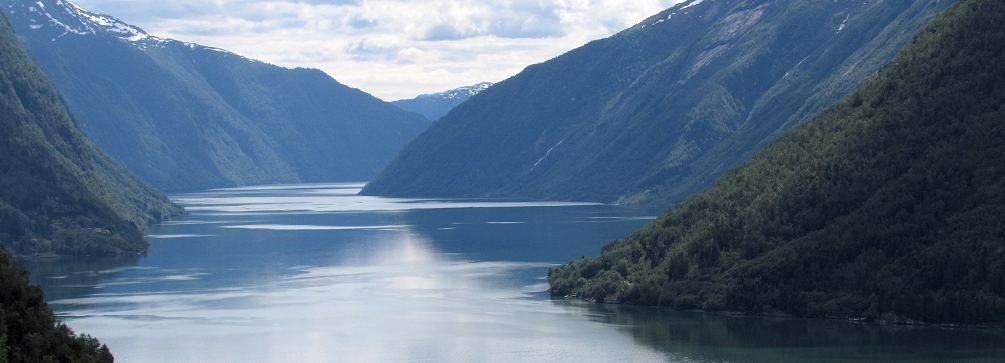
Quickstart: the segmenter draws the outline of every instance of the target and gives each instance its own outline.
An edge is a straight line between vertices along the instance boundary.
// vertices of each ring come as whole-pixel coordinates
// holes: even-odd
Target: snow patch
[[[666,19],[660,19],[650,24],[643,24],[642,26],[643,30],[647,25],[652,26],[654,26],[660,23],[671,20],[674,15],[676,15],[675,11],[674,13],[669,13]]]
[[[472,86],[462,87],[439,93],[423,94],[416,97],[416,99],[424,99],[428,98],[441,99],[452,99],[464,97],[471,97],[492,86],[495,83],[489,82],[482,82]]]
[[[38,25],[28,25],[33,30],[53,29],[61,33],[52,38],[54,40],[70,34],[83,35],[93,35],[101,33],[105,33],[130,42],[137,42],[150,39],[150,40],[163,41],[147,34],[137,27],[126,24],[113,17],[88,11],[68,1],[56,0],[53,7],[47,8],[44,1],[37,1],[30,5],[19,5],[23,8],[27,7],[27,20]],[[16,4],[12,3],[9,8],[12,15],[18,13],[13,9]]]
[[[684,6],[677,10],[683,10],[692,7],[701,3],[705,1],[706,0],[694,0],[694,1]]]
[[[793,66],[791,70],[784,75],[783,78],[787,77],[789,74],[797,68],[809,58],[811,56],[808,56],[806,57],[794,66]]]
[[[532,166],[531,171],[543,161],[553,150],[564,142],[564,140],[562,140],[548,150],[543,157],[542,157]]]

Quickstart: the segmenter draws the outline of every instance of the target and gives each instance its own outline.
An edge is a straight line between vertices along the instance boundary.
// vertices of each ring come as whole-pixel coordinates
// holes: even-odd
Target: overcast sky
[[[222,48],[247,57],[287,67],[308,67],[321,69],[344,84],[361,89],[387,101],[413,97],[419,94],[437,92],[484,81],[497,82],[516,74],[526,66],[547,60],[595,39],[603,38],[633,25],[682,0],[263,0],[70,0],[84,9],[110,15],[143,29],[153,35]]]

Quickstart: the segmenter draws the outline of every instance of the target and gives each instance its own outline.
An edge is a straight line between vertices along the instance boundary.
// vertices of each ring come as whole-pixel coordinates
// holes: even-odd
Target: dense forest
[[[159,192],[139,179],[95,146],[83,135],[61,96],[30,57],[16,36],[6,16],[0,16],[0,156],[0,231],[0,244],[8,246],[14,253],[24,255],[37,253],[78,254],[105,254],[142,253],[148,248],[140,230],[150,224],[185,213]]]
[[[451,111],[405,147],[362,191],[368,195],[412,197],[514,197],[656,206],[662,210],[711,185],[724,172],[747,159],[779,135],[806,121],[847,94],[851,89],[891,60],[912,35],[953,1],[924,0],[830,1],[806,0],[719,0],[715,1],[685,1],[609,38],[597,40],[543,63],[528,66],[524,71],[483,91]]]
[[[960,0],[920,31],[891,64],[811,122],[782,137],[704,191],[673,208],[645,228],[604,247],[599,257],[581,259],[550,270],[551,295],[672,308],[817,317],[858,318],[886,321],[1005,326],[1005,48],[1005,2],[997,0]]]
[[[61,323],[57,323],[53,312],[44,301],[42,289],[29,283],[29,272],[18,261],[14,260],[4,248],[0,246],[0,362],[9,363],[98,363],[113,362],[114,358],[106,346],[87,334],[76,335],[69,327]]]

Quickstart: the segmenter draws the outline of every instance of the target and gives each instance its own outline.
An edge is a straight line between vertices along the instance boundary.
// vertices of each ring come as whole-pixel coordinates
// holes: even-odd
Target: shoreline
[[[945,329],[984,330],[1005,331],[1005,325],[1000,326],[988,325],[974,325],[952,324],[944,323],[940,324],[909,320],[870,319],[862,317],[839,317],[827,316],[805,317],[781,313],[776,314],[762,313],[753,313],[733,311],[713,311],[697,309],[685,310],[677,310],[670,308],[651,305],[648,306],[625,303],[618,301],[597,301],[593,299],[587,299],[581,298],[575,295],[567,295],[562,297],[550,296],[550,300],[567,300],[574,299],[589,303],[609,305],[616,305],[656,309],[677,312],[688,312],[743,317],[765,317],[789,319],[808,319],[823,320],[846,321],[854,323],[900,326],[915,327],[934,327]]]

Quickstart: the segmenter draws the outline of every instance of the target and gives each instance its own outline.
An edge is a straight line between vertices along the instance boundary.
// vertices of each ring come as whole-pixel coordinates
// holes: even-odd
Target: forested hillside
[[[184,191],[257,184],[307,182],[366,181],[373,177],[409,140],[426,128],[430,122],[418,115],[401,110],[362,91],[341,84],[323,72],[313,69],[288,69],[248,59],[223,50],[147,35],[143,30],[107,15],[93,13],[62,0],[0,0],[29,51],[53,82],[59,87],[88,137],[146,181],[163,191]]]
[[[603,248],[599,257],[575,261],[550,270],[551,295],[675,308],[818,317],[860,318],[893,321],[1003,326],[1005,322],[1005,40],[1005,2],[994,0],[961,0],[919,32],[894,61],[866,83],[812,121],[786,135],[704,191],[673,208],[647,227]]]
[[[83,135],[59,93],[33,61],[16,37],[5,15],[0,20],[0,244],[8,246],[16,254],[47,253],[88,254],[140,253],[148,248],[140,230],[149,224],[183,214],[182,209],[132,174],[95,146]]]
[[[4,248],[0,246],[0,362],[15,363],[61,362],[66,363],[113,363],[114,358],[106,346],[99,343],[97,339],[85,334],[77,336],[71,329],[61,323],[57,323],[53,312],[44,301],[42,290],[37,286],[29,285],[28,271],[18,262],[12,259]]]
[[[890,60],[915,32],[952,1],[925,0],[831,1],[805,0],[708,0],[683,2],[609,38],[595,41],[541,64],[529,66],[523,72],[488,89],[453,110],[412,142],[362,191],[368,195],[446,197],[525,197],[541,199],[649,204],[665,208],[710,185],[729,168],[745,160],[777,136],[806,120],[836,101]]]

